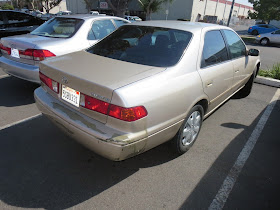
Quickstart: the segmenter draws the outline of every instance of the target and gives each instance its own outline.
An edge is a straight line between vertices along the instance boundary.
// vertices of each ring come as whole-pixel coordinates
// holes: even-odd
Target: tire
[[[257,69],[255,69],[253,74],[252,74],[250,78],[242,89],[237,92],[235,98],[244,98],[248,96],[249,94],[250,96],[251,91],[253,86],[254,80],[256,76]]]
[[[189,150],[196,140],[200,131],[202,124],[204,113],[203,107],[200,105],[195,105],[190,111],[182,124],[182,125],[175,137],[172,139],[173,146],[176,152],[181,155]]]
[[[257,30],[253,30],[252,33],[252,35],[258,35],[259,34]]]
[[[268,45],[269,43],[269,39],[268,38],[264,38],[260,40],[260,44],[264,46]]]

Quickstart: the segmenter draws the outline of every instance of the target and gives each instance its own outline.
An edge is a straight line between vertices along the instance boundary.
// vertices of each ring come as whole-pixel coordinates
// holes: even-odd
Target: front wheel
[[[182,154],[186,152],[194,143],[197,138],[201,128],[203,119],[204,113],[203,107],[200,105],[195,105],[190,111],[186,118],[185,119],[181,127],[176,135],[173,140],[173,143],[175,147],[176,152],[180,154]]]

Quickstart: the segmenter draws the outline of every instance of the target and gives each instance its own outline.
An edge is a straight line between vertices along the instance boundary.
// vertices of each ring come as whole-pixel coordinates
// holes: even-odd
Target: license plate
[[[11,56],[16,58],[20,58],[18,49],[11,48]]]
[[[79,107],[80,99],[80,92],[66,86],[62,85],[62,99],[77,107]]]

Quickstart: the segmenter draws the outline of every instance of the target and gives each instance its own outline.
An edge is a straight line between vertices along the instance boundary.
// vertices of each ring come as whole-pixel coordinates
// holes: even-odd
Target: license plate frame
[[[61,97],[62,99],[63,100],[75,106],[75,107],[79,107],[80,103],[80,92],[73,89],[64,85],[62,85]]]

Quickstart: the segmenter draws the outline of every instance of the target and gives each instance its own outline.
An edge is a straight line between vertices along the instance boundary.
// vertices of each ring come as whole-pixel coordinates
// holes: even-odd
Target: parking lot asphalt
[[[280,142],[279,133],[280,101],[277,89],[254,83],[253,92],[245,99],[232,99],[227,102],[204,121],[201,132],[194,146],[184,155],[178,156],[169,149],[171,144],[167,143],[135,157],[121,162],[112,162],[97,155],[80,145],[60,131],[46,118],[40,115],[34,103],[33,92],[38,86],[12,77],[0,77],[0,87],[2,91],[0,104],[0,209],[29,208],[60,209],[70,208],[79,209],[207,209],[214,200],[249,139],[253,137],[267,108],[273,103],[272,98],[277,98],[275,105],[263,129],[259,129],[260,136],[256,139],[256,143],[237,177],[232,189],[224,201],[224,209],[278,209],[278,194],[280,171],[278,166]]]
[[[250,50],[252,48],[260,50],[261,66],[262,69],[268,69],[272,68],[273,64],[280,63],[279,57],[280,59],[280,45],[276,45],[262,46],[258,44],[247,44],[247,46]]]

